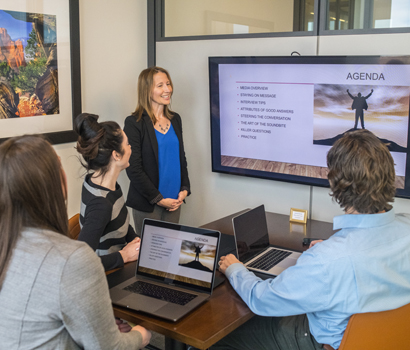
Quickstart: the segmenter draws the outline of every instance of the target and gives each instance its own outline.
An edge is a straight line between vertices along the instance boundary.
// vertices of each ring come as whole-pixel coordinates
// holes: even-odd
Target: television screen
[[[360,56],[290,56],[286,57],[209,57],[212,158],[212,171],[320,186],[328,186],[327,175],[326,154],[336,140],[348,131],[365,128],[371,131],[389,147],[395,163],[397,196],[410,197],[410,163],[408,155],[410,96],[410,57]]]

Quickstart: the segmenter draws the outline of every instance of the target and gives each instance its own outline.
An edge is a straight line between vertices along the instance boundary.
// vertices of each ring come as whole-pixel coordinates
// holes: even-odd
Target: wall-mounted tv
[[[409,122],[410,104],[410,57],[361,56],[290,56],[286,57],[209,57],[209,64],[212,158],[212,171],[217,172],[320,186],[328,186],[327,175],[326,154],[336,140],[348,131],[365,127],[387,144],[395,161],[397,196],[410,198]]]

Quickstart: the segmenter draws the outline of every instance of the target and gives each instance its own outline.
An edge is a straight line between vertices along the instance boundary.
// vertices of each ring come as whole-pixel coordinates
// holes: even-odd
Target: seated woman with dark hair
[[[75,118],[74,129],[79,136],[77,144],[77,150],[83,157],[82,165],[86,168],[87,172],[84,182],[82,192],[80,218],[81,231],[78,240],[87,242],[96,252],[100,257],[106,271],[123,266],[125,262],[135,261],[138,257],[140,240],[136,235],[134,230],[129,223],[129,216],[120,186],[117,182],[120,172],[129,166],[129,161],[131,150],[127,137],[117,123],[111,121],[98,123],[98,115],[83,113]]]
[[[129,333],[120,333],[115,322],[105,274],[98,258],[88,245],[68,238],[68,222],[65,202],[67,191],[66,178],[56,153],[48,142],[37,136],[23,136],[6,140],[0,147],[0,304],[1,316],[0,321],[1,349],[139,349],[149,344],[151,333],[141,326],[135,326]]]

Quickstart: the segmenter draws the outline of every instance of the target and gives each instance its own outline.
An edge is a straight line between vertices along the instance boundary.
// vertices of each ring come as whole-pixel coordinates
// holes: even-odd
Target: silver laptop
[[[220,238],[220,232],[206,229],[191,227],[148,219],[144,219],[139,259],[137,263],[136,276],[110,289],[110,293],[113,304],[118,305],[170,320],[175,322],[210,298],[213,289]]]
[[[256,271],[274,276],[277,276],[287,268],[295,264],[301,253],[290,250],[273,247],[269,244],[269,238],[264,204],[233,218],[233,227],[238,257],[241,262],[250,270]]]

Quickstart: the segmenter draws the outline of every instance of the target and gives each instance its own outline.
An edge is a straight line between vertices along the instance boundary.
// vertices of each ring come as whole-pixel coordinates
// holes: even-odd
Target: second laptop
[[[287,268],[296,264],[297,259],[300,257],[301,253],[291,250],[277,248],[270,245],[264,204],[239,215],[233,218],[233,226],[237,252],[239,260],[250,270],[255,271],[274,276],[278,275]]]

